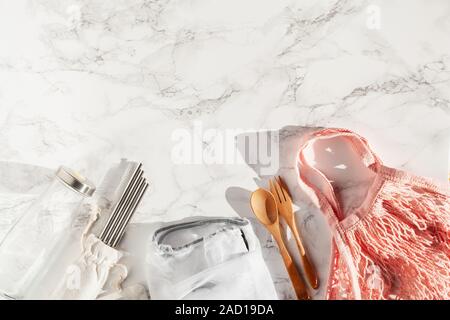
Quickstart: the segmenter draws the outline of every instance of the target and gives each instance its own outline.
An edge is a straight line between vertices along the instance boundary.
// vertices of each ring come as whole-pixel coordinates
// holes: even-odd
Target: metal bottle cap
[[[92,196],[96,189],[93,183],[78,173],[74,171],[69,168],[61,166],[56,173],[56,177],[64,184],[68,187],[77,192],[83,195],[88,197]]]

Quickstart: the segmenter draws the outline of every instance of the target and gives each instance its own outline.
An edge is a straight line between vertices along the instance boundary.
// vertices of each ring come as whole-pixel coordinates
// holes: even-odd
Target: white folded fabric
[[[91,233],[84,243],[83,250],[79,259],[72,264],[68,266],[65,276],[49,298],[56,299],[83,300],[90,300],[95,299],[103,292],[103,288],[107,281],[110,274],[111,269],[117,265],[122,255],[120,252],[106,245]],[[120,281],[127,276],[127,270],[123,266],[124,270],[123,275],[119,280]]]

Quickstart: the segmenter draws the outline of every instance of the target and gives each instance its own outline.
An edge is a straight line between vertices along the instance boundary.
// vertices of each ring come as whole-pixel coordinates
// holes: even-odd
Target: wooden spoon
[[[297,269],[286,247],[282,238],[280,229],[277,205],[273,196],[270,192],[260,188],[252,193],[251,200],[251,206],[254,213],[258,219],[267,229],[272,235],[278,246],[288,273],[297,296],[298,300],[305,300],[310,299],[306,286]]]

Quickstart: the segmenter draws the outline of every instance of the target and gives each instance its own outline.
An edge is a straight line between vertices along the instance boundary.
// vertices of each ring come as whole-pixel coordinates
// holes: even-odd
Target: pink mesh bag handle
[[[344,129],[325,129],[310,134],[299,150],[297,168],[300,185],[313,201],[325,214],[333,232],[332,255],[327,292],[327,299],[450,299],[450,206],[448,185],[438,185],[429,179],[416,176],[406,172],[384,166],[363,137]],[[307,161],[304,151],[319,139],[327,139],[339,136],[346,140],[365,165],[376,173],[372,186],[367,195],[367,205],[361,214],[346,216],[337,200],[331,183],[323,173]]]
[[[340,206],[335,196],[333,188],[326,176],[307,161],[304,152],[307,148],[311,147],[313,143],[320,139],[328,139],[336,137],[342,137],[348,140],[356,154],[358,154],[365,165],[375,171],[381,170],[382,162],[378,157],[371,149],[366,139],[349,130],[336,128],[330,128],[314,132],[307,136],[306,142],[302,145],[298,153],[297,162],[296,166],[300,184],[304,186],[308,194],[318,206],[323,207],[330,208],[333,214],[328,217],[333,226],[337,225],[337,218],[343,218]],[[318,181],[319,185],[311,183],[312,179]],[[327,208],[326,213],[331,212]]]

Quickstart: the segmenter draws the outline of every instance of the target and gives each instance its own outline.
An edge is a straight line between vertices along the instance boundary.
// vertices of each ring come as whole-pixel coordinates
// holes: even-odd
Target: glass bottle
[[[66,167],[60,167],[57,171],[49,186],[27,210],[10,229],[0,243],[0,294],[7,298],[14,299],[19,299],[23,297],[31,283],[45,270],[46,261],[50,260],[53,250],[62,238],[69,230],[78,208],[86,197],[91,197],[95,190],[95,186],[90,181],[74,171]]]

